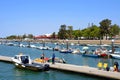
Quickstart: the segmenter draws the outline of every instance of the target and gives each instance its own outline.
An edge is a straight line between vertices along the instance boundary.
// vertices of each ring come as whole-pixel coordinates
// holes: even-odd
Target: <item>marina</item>
[[[76,73],[77,77],[78,75],[79,77],[84,75],[85,76],[93,78],[93,79],[90,79],[93,80],[94,79],[97,80],[99,79],[99,77],[101,78],[114,79],[112,80],[117,79],[119,80],[120,78],[118,75],[120,75],[120,73],[118,72],[111,71],[107,71],[107,70],[103,68],[101,69],[99,69],[97,65],[98,65],[98,62],[107,63],[109,67],[114,65],[113,64],[116,60],[120,64],[119,59],[115,59],[109,58],[110,59],[98,57],[94,57],[90,55],[91,56],[83,56],[83,55],[78,53],[78,54],[69,53],[65,54],[67,53],[61,53],[58,51],[54,51],[50,49],[51,50],[47,49],[46,50],[40,49],[35,48],[38,46],[42,46],[42,42],[41,44],[36,43],[32,43],[29,45],[34,45],[34,47],[28,47],[24,45],[27,45],[26,42],[22,42],[21,44],[25,46],[23,47],[19,47],[16,42],[13,42],[13,45],[9,45],[3,44],[0,45],[1,51],[0,61],[11,63],[11,62],[13,63],[14,62],[10,59],[15,55],[16,55],[20,53],[24,53],[31,56],[32,60],[38,59],[40,57],[44,52],[44,54],[47,60],[47,57],[51,57],[54,52],[56,56],[56,57],[63,58],[67,61],[66,62],[65,64],[63,63],[58,63],[52,64],[51,62],[47,62],[48,65],[49,63],[50,68],[50,73],[48,74],[54,74],[51,71],[57,71],[56,75],[57,74],[59,74],[58,70],[59,71],[63,72],[67,72],[71,73],[68,75],[72,75],[74,71],[74,76]],[[81,51],[84,46],[70,45],[72,46],[68,45],[72,48],[75,48],[77,46]],[[46,43],[47,46],[52,48],[56,46],[56,44],[50,43]],[[90,49],[97,48],[96,46],[89,46]],[[60,45],[59,47],[66,47],[65,43],[64,45]],[[7,51],[3,51],[2,50],[6,49],[7,49]],[[38,62],[33,62],[38,64],[40,63]],[[115,48],[118,49],[119,52],[119,48]],[[3,54],[2,52],[3,52],[5,53]],[[84,51],[83,52],[84,54]],[[39,57],[38,56],[39,54]],[[98,79],[95,79],[96,78]]]
[[[36,1],[30,0],[0,0],[0,9],[1,11],[0,16],[1,22],[0,27],[1,25],[0,38],[0,80],[120,80],[120,22],[119,18],[120,10],[119,11],[120,4],[119,6],[120,1],[118,0],[112,1],[114,0],[109,0],[109,5],[107,0],[86,0],[88,1],[82,0],[34,0]]]

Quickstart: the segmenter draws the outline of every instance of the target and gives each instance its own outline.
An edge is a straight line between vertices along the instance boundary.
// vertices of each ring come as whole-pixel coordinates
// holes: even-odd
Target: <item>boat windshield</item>
[[[22,63],[27,64],[25,63],[29,63],[29,57],[27,56],[21,56],[21,59]]]
[[[18,59],[18,57],[16,56],[13,58]]]

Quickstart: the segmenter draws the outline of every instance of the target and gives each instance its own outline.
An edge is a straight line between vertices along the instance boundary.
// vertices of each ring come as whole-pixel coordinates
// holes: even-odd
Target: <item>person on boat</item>
[[[43,59],[43,61],[45,57],[44,53],[43,53],[40,58],[41,59]]]
[[[45,61],[45,57],[44,53],[43,53],[40,58],[41,59],[41,63],[44,63]]]

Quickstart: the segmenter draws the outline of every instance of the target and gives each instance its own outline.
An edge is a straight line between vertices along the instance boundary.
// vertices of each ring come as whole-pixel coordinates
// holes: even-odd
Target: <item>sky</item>
[[[38,35],[49,34],[55,32],[57,33],[59,30],[61,25],[72,26],[74,30],[79,29],[83,29],[88,27],[88,25],[92,23],[98,26],[99,26],[99,22],[100,22],[105,19],[108,19],[112,21],[112,24],[115,24],[120,25],[120,0],[0,0],[0,37],[4,37],[12,35],[19,35],[28,34],[32,34],[36,36]]]

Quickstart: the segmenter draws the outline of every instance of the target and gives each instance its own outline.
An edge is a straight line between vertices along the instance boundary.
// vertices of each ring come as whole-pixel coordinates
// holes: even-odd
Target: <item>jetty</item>
[[[0,61],[12,63],[12,59],[11,58],[13,57],[3,56],[0,55]]]
[[[101,77],[106,78],[117,80],[120,80],[120,72],[114,72],[110,71],[100,70],[97,68],[95,68],[87,66],[82,66],[70,64],[65,64],[59,63],[51,64],[53,63],[48,63],[50,66],[50,68],[54,69],[67,71],[74,72],[79,73],[77,74],[81,73],[89,75]],[[11,58],[13,57],[4,56],[0,56],[0,61],[3,61],[12,63],[12,59]]]

